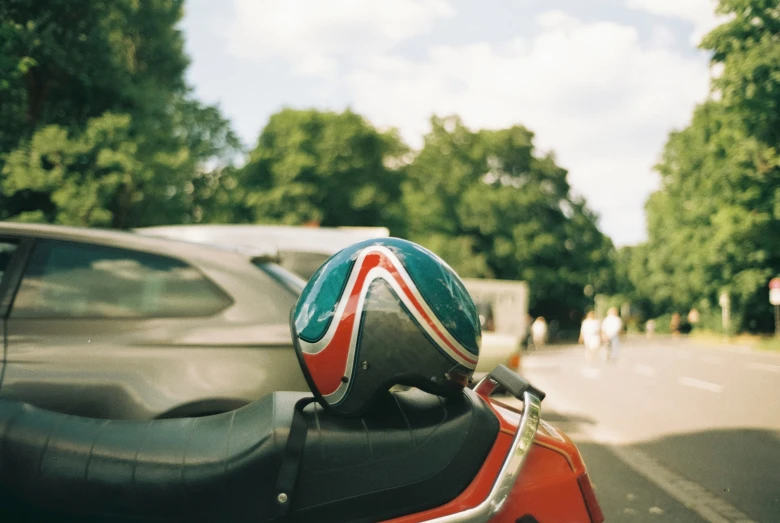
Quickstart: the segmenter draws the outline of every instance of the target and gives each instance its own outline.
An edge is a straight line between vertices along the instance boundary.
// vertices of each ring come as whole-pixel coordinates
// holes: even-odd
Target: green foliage
[[[400,189],[403,171],[391,167],[405,149],[394,133],[382,134],[358,115],[350,111],[339,113],[286,109],[273,115],[263,130],[248,162],[239,174],[241,187],[246,193],[246,207],[251,221],[290,224],[318,223],[324,226],[354,225],[391,227],[396,233],[401,222]]]
[[[180,147],[171,152],[158,150],[144,151],[150,144],[132,136],[132,123],[129,115],[106,114],[88,121],[85,130],[69,133],[63,126],[51,125],[42,128],[8,155],[0,173],[0,190],[8,198],[34,203],[11,218],[20,221],[33,221],[85,226],[124,227],[196,220],[204,211],[196,205],[200,201],[211,201],[216,186],[222,183],[223,170],[204,172],[195,175],[194,154],[212,154],[213,150],[205,152],[198,147],[213,148],[214,144],[198,146],[205,130],[190,126],[190,135],[180,135]]]
[[[534,150],[532,133],[520,125],[501,130],[470,131],[457,117],[432,118],[432,130],[425,138],[425,145],[409,167],[408,177],[403,187],[410,238],[430,248],[448,260],[459,273],[465,276],[525,280],[531,284],[531,303],[534,313],[568,320],[571,310],[579,314],[589,301],[583,294],[584,285],[591,284],[598,290],[607,290],[612,284],[609,270],[613,253],[611,242],[598,230],[595,217],[580,199],[571,196],[565,170],[556,165],[552,154],[538,156]]]
[[[113,220],[112,213],[107,209],[109,201],[124,187],[132,185],[132,176],[138,170],[137,147],[127,139],[131,119],[126,115],[107,114],[89,122],[85,131],[77,136],[69,137],[65,129],[56,125],[47,126],[36,132],[29,143],[9,154],[2,171],[2,192],[9,196],[21,194],[29,198],[35,194],[47,195],[49,205],[18,214],[15,219],[21,221],[40,221],[64,224],[88,226],[109,226]]]
[[[150,224],[195,221],[204,214],[201,202],[203,179],[219,179],[225,171],[221,166],[231,161],[241,146],[217,108],[205,106],[191,99],[183,75],[189,61],[183,52],[183,38],[176,25],[181,16],[183,0],[53,0],[45,2],[12,0],[0,3],[0,129],[0,219],[34,220],[76,224],[96,224],[122,228]]]
[[[108,110],[159,115],[167,107],[171,94],[184,91],[183,74],[188,62],[183,52],[183,37],[175,25],[180,18],[183,0],[51,0],[44,2],[32,0],[12,0],[0,3],[0,32],[3,36],[3,58],[0,62],[0,87],[10,94],[15,102],[0,123],[0,148],[14,147],[13,140],[30,136],[36,127],[49,124],[59,124],[67,127],[80,126]]]
[[[695,110],[691,124],[686,129],[671,134],[657,169],[661,176],[661,189],[647,201],[649,242],[621,260],[622,271],[634,285],[636,297],[651,305],[653,315],[674,309],[684,312],[693,307],[713,309],[717,318],[718,296],[725,291],[731,295],[733,318],[738,327],[756,330],[771,329],[771,313],[767,298],[767,281],[780,272],[780,79],[780,9],[775,1],[755,0],[721,0],[719,11],[734,18],[709,33],[702,46],[713,51],[713,62],[723,65],[723,73],[713,80],[713,90],[718,95]]]

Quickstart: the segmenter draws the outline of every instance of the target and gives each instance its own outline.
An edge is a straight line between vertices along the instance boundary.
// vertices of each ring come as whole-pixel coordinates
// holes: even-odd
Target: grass
[[[778,352],[780,352],[780,337],[775,336],[773,337],[766,337],[761,339],[755,346],[756,349]]]
[[[768,335],[741,334],[724,337],[723,334],[711,331],[698,329],[693,331],[690,335],[691,338],[701,342],[717,344],[722,344],[748,346],[755,349],[776,352],[780,352],[780,337]]]

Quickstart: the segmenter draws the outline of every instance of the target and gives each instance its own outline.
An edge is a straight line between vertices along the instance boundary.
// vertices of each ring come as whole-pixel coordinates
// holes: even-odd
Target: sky
[[[420,148],[431,115],[459,114],[470,128],[498,129],[521,123],[535,133],[535,144],[541,152],[553,151],[559,164],[568,170],[574,193],[583,195],[599,217],[600,228],[618,245],[632,245],[647,239],[643,203],[660,182],[654,169],[670,131],[687,126],[694,107],[708,97],[710,76],[709,55],[696,47],[702,36],[718,23],[711,0],[479,0],[225,0],[187,0],[182,26],[191,63],[187,77],[199,100],[219,105],[247,147],[253,147],[269,116],[284,107],[341,110],[348,107],[361,114],[379,128],[396,127],[410,146]]]

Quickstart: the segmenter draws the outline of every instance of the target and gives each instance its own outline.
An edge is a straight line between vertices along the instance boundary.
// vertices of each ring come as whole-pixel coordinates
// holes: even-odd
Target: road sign
[[[769,283],[769,300],[772,305],[780,305],[780,278],[773,278]]]

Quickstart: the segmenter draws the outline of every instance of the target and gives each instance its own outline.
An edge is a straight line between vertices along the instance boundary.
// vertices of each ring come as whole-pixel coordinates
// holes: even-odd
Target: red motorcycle
[[[568,437],[540,419],[543,393],[502,365],[470,390],[457,397],[445,399],[415,390],[390,392],[372,412],[358,419],[332,416],[315,403],[296,410],[304,394],[279,392],[232,412],[208,417],[143,421],[96,420],[54,413],[16,402],[0,401],[0,521],[249,522],[293,521],[298,522],[481,522],[502,523],[603,522],[603,517],[579,452]],[[290,455],[295,423],[304,423],[305,441],[299,441],[300,455]],[[490,396],[499,389],[523,401],[519,409]],[[283,487],[279,477],[294,477],[291,488]]]

